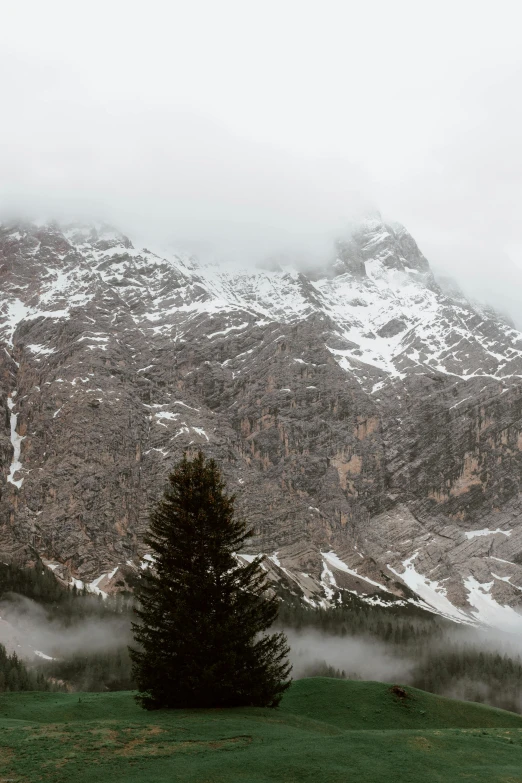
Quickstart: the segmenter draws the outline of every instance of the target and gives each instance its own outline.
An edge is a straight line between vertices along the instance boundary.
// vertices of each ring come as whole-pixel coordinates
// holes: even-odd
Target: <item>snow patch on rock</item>
[[[14,479],[15,474],[22,469],[22,464],[20,460],[21,452],[21,444],[25,436],[20,436],[17,432],[17,425],[18,415],[14,411],[15,404],[13,398],[17,394],[14,391],[7,399],[7,403],[10,413],[11,442],[13,447],[13,456],[7,480],[19,489],[23,483],[24,478]]]

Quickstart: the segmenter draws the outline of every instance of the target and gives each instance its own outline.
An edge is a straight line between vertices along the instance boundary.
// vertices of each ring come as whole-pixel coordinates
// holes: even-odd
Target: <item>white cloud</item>
[[[1,55],[3,121],[0,125],[0,204],[47,212],[93,213],[119,222],[124,229],[217,247],[221,251],[257,255],[299,247],[300,252],[323,253],[325,239],[358,211],[376,204],[386,216],[406,223],[434,265],[464,279],[472,292],[509,307],[522,320],[522,307],[512,290],[521,283],[522,251],[517,210],[522,196],[522,110],[517,99],[521,85],[522,50],[519,45],[519,5],[511,0],[496,2],[424,2],[317,3],[277,0],[254,4],[237,0],[178,2],[92,2],[83,6],[52,0],[44,4],[32,0],[3,9],[3,43]]]

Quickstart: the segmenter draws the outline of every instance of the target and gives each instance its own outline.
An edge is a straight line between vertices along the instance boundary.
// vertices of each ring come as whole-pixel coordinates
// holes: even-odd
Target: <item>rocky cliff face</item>
[[[7,224],[0,228],[0,409],[5,417],[0,433],[0,546],[3,556],[29,560],[38,551],[60,575],[92,583],[94,589],[114,588],[147,552],[141,543],[151,504],[160,496],[169,469],[185,450],[203,449],[220,461],[241,510],[257,531],[251,551],[269,554],[268,567],[311,600],[325,600],[339,588],[355,590],[372,602],[409,594],[407,587],[435,610],[464,621],[478,617],[508,628],[522,626],[517,610],[522,596],[522,509],[520,498],[522,455],[522,335],[493,312],[468,301],[455,289],[439,287],[416,243],[403,227],[386,225],[376,218],[366,221],[349,239],[339,242],[331,259],[305,274],[289,267],[273,271],[229,269],[200,264],[195,259],[135,249],[129,239],[106,226]]]

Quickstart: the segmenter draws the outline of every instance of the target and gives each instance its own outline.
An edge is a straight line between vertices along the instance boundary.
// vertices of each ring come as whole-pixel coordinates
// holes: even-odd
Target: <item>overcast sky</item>
[[[475,295],[508,308],[522,326],[522,246],[520,219],[522,200],[522,60],[520,3],[511,1],[431,0],[370,2],[285,0],[190,0],[165,2],[27,0],[2,7],[0,162],[0,207],[52,214],[94,215],[116,222],[131,235],[153,235],[251,259],[281,251],[317,254],[354,217],[373,208],[407,226],[436,270],[453,274]]]

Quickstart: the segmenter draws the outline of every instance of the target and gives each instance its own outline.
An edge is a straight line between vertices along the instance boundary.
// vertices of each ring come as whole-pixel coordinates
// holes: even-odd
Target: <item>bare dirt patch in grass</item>
[[[210,751],[217,751],[236,748],[250,744],[253,738],[249,735],[226,738],[215,740],[190,740],[174,741],[167,739],[161,742],[151,742],[147,739],[152,735],[148,735],[134,738],[114,751],[114,755],[129,757],[156,756],[168,756],[180,753]]]
[[[152,725],[119,729],[113,726],[102,726],[80,731],[78,727],[65,727],[59,724],[52,724],[40,727],[32,727],[32,734],[26,738],[32,742],[45,742],[49,744],[49,754],[55,758],[48,762],[58,769],[74,758],[78,759],[88,753],[92,763],[95,759],[99,761],[108,756],[113,757],[137,758],[149,756],[170,756],[176,754],[233,749],[252,743],[252,736],[245,735],[207,740],[179,740],[159,725]],[[72,752],[62,755],[57,749],[64,744],[69,744]],[[2,758],[0,749],[0,763]]]

